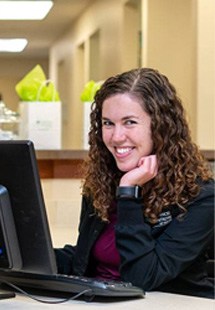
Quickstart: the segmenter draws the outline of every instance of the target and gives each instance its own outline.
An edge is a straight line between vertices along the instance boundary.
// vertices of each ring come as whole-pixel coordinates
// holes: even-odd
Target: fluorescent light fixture
[[[28,1],[28,0],[24,1],[14,0],[10,0],[8,1],[0,1],[0,19],[3,20],[39,20],[44,19],[52,7],[54,3],[50,0],[32,0]]]
[[[0,52],[22,52],[26,46],[28,42],[27,40],[23,38],[18,38],[20,39],[0,39]]]

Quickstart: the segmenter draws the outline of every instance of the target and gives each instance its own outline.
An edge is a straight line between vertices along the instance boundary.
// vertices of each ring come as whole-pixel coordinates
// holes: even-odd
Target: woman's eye
[[[110,126],[114,124],[110,121],[108,120],[103,120],[102,122],[102,126],[110,127]]]
[[[132,120],[126,120],[125,123],[125,125],[132,125],[138,123],[136,121]]]

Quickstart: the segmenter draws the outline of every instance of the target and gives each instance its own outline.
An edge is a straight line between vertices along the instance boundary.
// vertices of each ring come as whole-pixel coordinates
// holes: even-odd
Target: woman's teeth
[[[130,151],[132,148],[116,148],[116,152],[119,154],[124,154]]]

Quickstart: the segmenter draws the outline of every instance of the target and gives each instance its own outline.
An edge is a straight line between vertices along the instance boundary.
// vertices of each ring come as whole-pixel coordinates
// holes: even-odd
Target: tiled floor
[[[81,179],[42,179],[41,181],[43,192],[51,234],[54,247],[60,247],[67,243],[74,244],[76,241],[78,230],[79,219],[81,204]]]

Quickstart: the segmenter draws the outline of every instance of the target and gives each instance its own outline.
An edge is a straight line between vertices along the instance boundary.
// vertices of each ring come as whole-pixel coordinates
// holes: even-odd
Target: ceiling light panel
[[[0,52],[22,52],[26,46],[28,42],[26,39],[22,38],[19,38],[15,39],[0,39]]]
[[[13,1],[0,1],[0,19],[3,20],[39,20],[44,19],[52,7],[53,5],[53,1],[49,0],[45,1],[40,0],[30,1],[22,1],[16,0],[18,1],[11,0]]]

